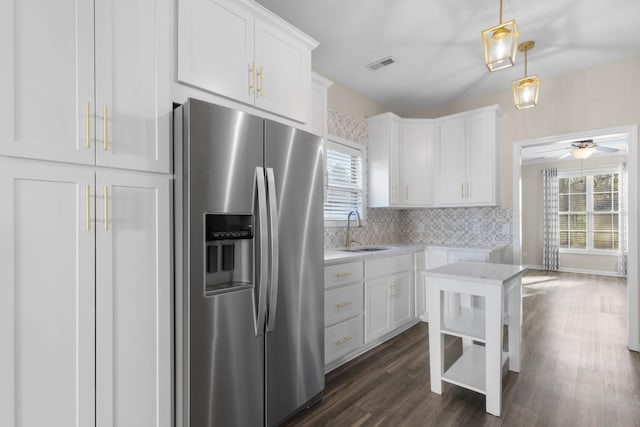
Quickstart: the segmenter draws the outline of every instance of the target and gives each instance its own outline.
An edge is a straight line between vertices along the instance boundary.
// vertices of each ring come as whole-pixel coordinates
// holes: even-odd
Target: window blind
[[[350,211],[357,210],[362,216],[363,210],[363,160],[361,151],[341,144],[327,142],[325,152],[327,180],[326,189],[326,199],[324,207],[324,220],[346,220]]]

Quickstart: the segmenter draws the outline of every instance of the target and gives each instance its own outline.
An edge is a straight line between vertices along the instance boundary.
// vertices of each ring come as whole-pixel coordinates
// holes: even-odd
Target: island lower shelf
[[[466,388],[479,393],[486,394],[486,372],[485,367],[486,359],[484,346],[474,344],[464,349],[464,352],[449,369],[444,372],[441,379],[446,382]],[[508,352],[503,351],[501,363],[503,370],[508,362],[509,356]]]

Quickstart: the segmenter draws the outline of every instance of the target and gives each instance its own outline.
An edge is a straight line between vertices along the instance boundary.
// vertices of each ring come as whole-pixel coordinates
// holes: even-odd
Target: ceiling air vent
[[[393,64],[395,61],[391,56],[387,56],[389,57],[386,57],[371,63],[366,66],[369,70],[374,71],[386,66]]]

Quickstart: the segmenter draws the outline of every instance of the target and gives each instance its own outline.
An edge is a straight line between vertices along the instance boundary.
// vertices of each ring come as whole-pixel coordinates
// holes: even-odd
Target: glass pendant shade
[[[538,101],[538,97],[540,84],[540,78],[536,75],[531,76],[526,76],[521,79],[513,81],[512,84],[515,107],[520,110],[536,106]]]
[[[515,64],[519,35],[518,29],[515,20],[511,20],[506,22],[482,31],[485,64],[491,72],[513,66]]]
[[[576,148],[572,150],[570,152],[573,157],[577,159],[585,159],[589,157],[596,151],[595,148],[591,147],[584,147],[582,148]]]

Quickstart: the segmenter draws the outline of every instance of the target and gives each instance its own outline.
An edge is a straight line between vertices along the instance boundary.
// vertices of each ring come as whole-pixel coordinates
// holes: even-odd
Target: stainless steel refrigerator
[[[323,155],[321,138],[303,131],[244,113],[192,99],[174,111],[176,295],[176,420],[179,427],[277,425],[301,409],[317,401],[324,387],[323,234]]]

